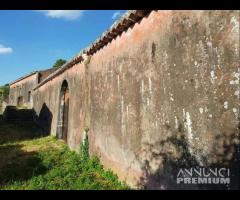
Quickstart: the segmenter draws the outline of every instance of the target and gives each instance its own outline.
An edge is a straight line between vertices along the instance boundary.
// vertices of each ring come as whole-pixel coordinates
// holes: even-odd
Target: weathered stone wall
[[[29,94],[30,91],[31,93],[33,89],[37,84],[37,73],[34,73],[34,74],[17,82],[10,85],[9,98],[9,104],[12,105],[17,106],[19,97],[23,97],[23,106],[30,107],[32,106],[31,103],[28,98]]]
[[[0,106],[0,114],[2,114],[7,106],[8,104],[8,102],[4,101],[2,102],[0,102],[1,103]]]
[[[31,97],[32,95],[32,91],[37,84],[41,82],[46,78],[52,73],[58,69],[56,68],[49,68],[51,69],[44,70],[30,74],[31,75],[21,78],[23,79],[18,80],[10,85],[9,104],[12,105],[17,106],[18,102],[18,98],[21,97],[23,98],[23,106],[31,108],[33,103],[31,99],[29,99],[29,92],[31,92]]]
[[[88,62],[77,64],[60,75],[46,83],[34,92],[34,108],[39,115],[43,107],[47,107],[52,116],[51,127],[51,134],[56,135],[60,91],[63,81],[67,80],[69,85],[70,99],[68,137],[68,143],[71,148],[78,149],[80,145],[83,131],[86,126],[90,128],[89,136],[91,153],[99,155],[105,167],[113,169],[122,179],[134,185],[144,185],[148,188],[157,188],[166,189],[177,188],[175,173],[178,167],[198,165],[204,166],[227,165],[232,165],[232,160],[236,158],[236,148],[239,144],[239,11],[152,11],[149,16],[144,18],[93,55]],[[239,171],[239,167],[235,168]]]
[[[38,72],[38,83],[42,82],[45,78],[46,78],[52,73],[58,69],[59,68],[49,68],[51,69],[43,70]]]

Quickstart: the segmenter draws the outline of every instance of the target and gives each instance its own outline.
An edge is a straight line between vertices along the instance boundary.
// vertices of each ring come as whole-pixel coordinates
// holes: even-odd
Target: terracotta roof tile
[[[103,34],[87,47],[79,52],[75,57],[70,60],[60,68],[51,74],[44,80],[33,89],[35,90],[43,85],[47,82],[60,74],[77,63],[82,61],[83,60],[82,56],[85,52],[87,55],[91,55],[110,42],[116,37],[126,30],[132,25],[137,22],[151,12],[151,10],[129,10],[117,21],[106,31],[102,33]]]

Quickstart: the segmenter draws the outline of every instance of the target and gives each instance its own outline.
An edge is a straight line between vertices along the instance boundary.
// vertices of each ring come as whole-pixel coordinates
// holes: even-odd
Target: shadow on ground
[[[23,140],[32,139],[37,138],[42,136],[42,134],[39,130],[39,127],[32,122],[6,122],[2,120],[0,115],[0,145],[2,145],[6,143],[22,141]]]
[[[45,103],[42,108],[39,117],[36,113],[34,109],[20,109],[15,106],[7,106],[4,111],[2,115],[0,115],[0,145],[7,142],[14,142],[23,140],[37,138],[35,137],[45,136],[49,135],[51,131],[52,115],[52,114],[46,105]]]
[[[24,151],[21,149],[21,145],[15,144],[17,145],[14,145],[0,146],[0,155],[1,159],[0,168],[0,188],[10,182],[27,180],[33,177],[34,176],[39,175],[45,173],[47,169],[42,165],[42,161],[36,152],[32,151],[33,152],[28,152]]]
[[[27,151],[23,150],[21,142],[38,138],[42,137],[39,131],[37,126],[32,122],[5,122],[0,114],[0,188],[7,184],[7,183],[21,180],[27,180],[37,175],[45,173],[47,169],[44,166],[40,157],[38,153],[33,150]]]

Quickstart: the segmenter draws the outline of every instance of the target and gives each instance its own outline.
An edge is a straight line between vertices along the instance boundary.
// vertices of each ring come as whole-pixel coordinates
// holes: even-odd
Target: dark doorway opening
[[[62,85],[61,87],[60,96],[59,103],[60,101],[59,109],[57,131],[57,136],[59,139],[63,139],[67,144],[68,134],[68,123],[69,105],[69,89],[68,84],[66,80],[64,80]]]
[[[23,105],[23,97],[21,96],[19,97],[18,97],[17,101],[17,105],[18,107],[22,107]]]
[[[33,107],[33,103],[32,94],[30,90],[28,93],[28,104],[31,109]]]
[[[31,100],[31,91],[29,91],[28,94],[28,102],[32,101]]]

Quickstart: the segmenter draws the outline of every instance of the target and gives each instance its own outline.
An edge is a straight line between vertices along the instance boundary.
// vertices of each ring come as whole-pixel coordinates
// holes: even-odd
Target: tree
[[[63,59],[60,59],[56,60],[56,61],[53,66],[53,68],[58,68],[65,64],[67,61]]]
[[[4,86],[0,86],[0,102],[1,102],[7,98],[9,94],[9,84],[5,84]]]

